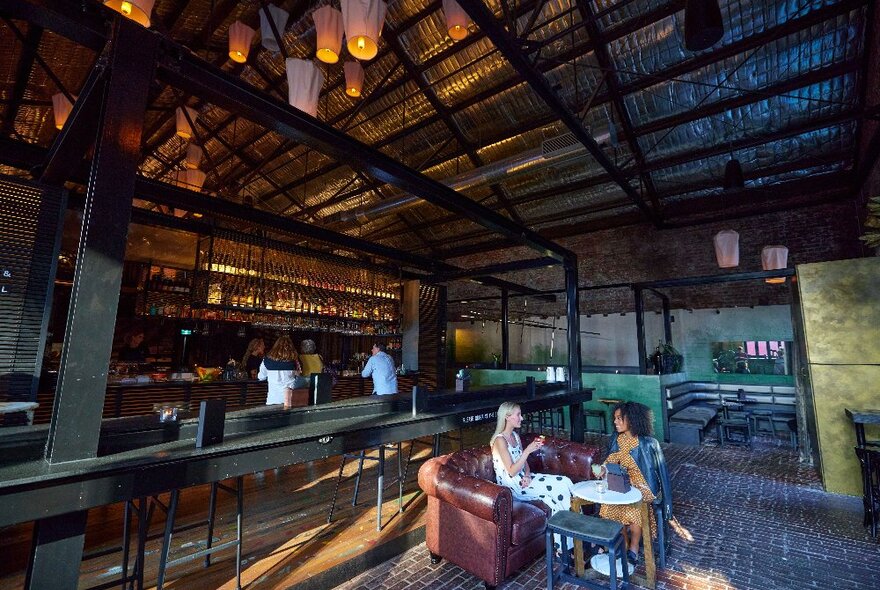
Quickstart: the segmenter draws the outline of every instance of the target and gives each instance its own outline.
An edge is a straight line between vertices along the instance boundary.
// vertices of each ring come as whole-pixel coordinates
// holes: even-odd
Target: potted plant
[[[672,344],[659,341],[654,353],[649,358],[650,363],[654,368],[655,374],[663,374],[676,373],[681,371],[683,367],[683,357],[679,351],[676,350]]]
[[[500,354],[496,352],[492,352],[493,362],[493,368],[496,368],[495,369],[499,368],[500,358]]]
[[[868,214],[865,223],[866,232],[859,239],[865,243],[869,247],[874,248],[876,253],[880,254],[880,195],[870,198],[867,204]]]

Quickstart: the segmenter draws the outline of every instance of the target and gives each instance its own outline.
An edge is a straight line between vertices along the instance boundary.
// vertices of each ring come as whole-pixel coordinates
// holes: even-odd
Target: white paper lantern
[[[294,107],[313,116],[317,115],[318,100],[325,76],[313,61],[294,58],[286,58],[286,70],[288,82],[288,89],[289,103]]]
[[[317,45],[316,57],[321,61],[330,64],[338,63],[341,50],[343,34],[342,13],[328,4],[315,10],[312,14],[316,29]]]
[[[203,156],[203,150],[200,146],[190,143],[187,148],[184,165],[189,169],[195,169],[199,167]]]
[[[150,18],[155,0],[107,0],[103,3],[111,9],[120,13],[145,27],[149,27],[151,23]]]
[[[52,96],[53,110],[55,125],[58,130],[62,129],[72,110],[73,105],[63,93],[57,93]]]
[[[720,268],[731,268],[739,266],[739,233],[733,230],[721,230],[714,237],[714,246],[717,263]]]
[[[274,52],[279,52],[280,48],[275,37],[269,21],[266,16],[266,10],[261,9],[259,12],[260,16],[262,44],[267,50]],[[281,8],[274,5],[268,5],[266,8],[270,14],[280,37],[284,37],[285,27],[289,16],[288,12]]]
[[[787,266],[788,248],[781,245],[775,245],[771,246],[765,246],[762,250],[761,257],[763,270],[767,271],[785,269]],[[765,279],[765,282],[773,284],[785,283],[785,277],[777,277]]]
[[[362,92],[365,73],[360,63],[356,61],[346,61],[344,65],[344,70],[346,85],[346,94],[355,98],[360,97]]]
[[[470,22],[470,18],[467,14],[455,0],[443,0],[442,5],[445,18],[448,35],[454,40],[461,40],[467,37],[468,33],[468,26]]]
[[[198,192],[200,191],[206,178],[206,173],[197,169],[186,169],[178,172],[177,177],[179,186],[186,189]]]
[[[348,51],[354,57],[361,60],[370,60],[378,54],[378,45],[387,10],[387,4],[382,0],[341,0],[344,29]]]
[[[244,63],[246,62],[253,39],[256,34],[256,30],[239,21],[235,21],[229,28],[228,37],[229,57],[234,61],[238,63]]]
[[[176,134],[181,137],[188,140],[193,136],[193,130],[190,124],[190,120],[194,125],[197,119],[198,113],[195,109],[185,106],[186,112],[189,116],[189,120],[180,106],[176,110]]]

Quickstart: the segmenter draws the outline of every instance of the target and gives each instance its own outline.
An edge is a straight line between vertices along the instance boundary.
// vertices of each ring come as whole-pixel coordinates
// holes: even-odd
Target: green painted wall
[[[623,401],[635,401],[647,405],[654,413],[655,435],[662,440],[664,430],[663,426],[660,375],[632,375],[596,373],[583,373],[582,378],[584,387],[595,388],[592,401],[583,403],[585,409],[602,411],[606,416],[606,428],[611,429],[610,409],[613,404],[600,402],[601,399]],[[544,381],[547,375],[543,372],[529,371],[510,371],[486,369],[471,370],[472,385],[495,385],[509,383],[524,383],[527,376],[534,376],[537,381]]]
[[[823,481],[827,491],[858,496],[862,494],[860,469],[853,450],[855,443],[854,427],[845,414],[844,408],[880,410],[880,287],[880,258],[874,257],[803,265],[797,266],[799,290],[803,311],[807,356],[812,384],[818,443]],[[868,430],[868,437],[880,438],[880,431]]]

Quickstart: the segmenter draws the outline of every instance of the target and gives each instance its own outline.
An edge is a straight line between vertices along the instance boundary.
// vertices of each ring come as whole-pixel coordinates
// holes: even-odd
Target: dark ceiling
[[[317,118],[550,239],[646,221],[659,227],[695,224],[739,207],[751,213],[810,203],[811,195],[841,199],[852,188],[858,140],[865,109],[866,37],[869,33],[868,0],[720,0],[724,37],[708,50],[690,53],[683,45],[685,0],[564,0],[487,3],[493,14],[491,32],[471,24],[469,37],[455,43],[446,35],[440,1],[391,1],[377,58],[365,63],[366,81],[360,100],[345,95],[342,64],[320,65],[325,77]],[[219,107],[157,82],[146,114],[141,175],[171,184],[182,165],[187,143],[175,134],[174,110],[183,103],[197,110],[195,141],[204,148],[205,193],[438,259],[496,248],[507,242],[470,219],[413,198],[348,166]],[[59,91],[78,95],[98,55],[93,48],[27,21],[14,7],[1,8],[0,130],[4,139],[50,147],[56,136],[50,97]],[[279,4],[292,14],[283,31],[284,55],[263,49],[257,35],[247,65],[236,64],[227,57],[227,30],[237,19],[257,29],[261,2],[222,0],[157,0],[151,28],[263,92],[287,101],[284,57],[313,58],[316,50],[312,12],[326,1],[285,0]],[[733,156],[743,164],[745,190],[722,192],[725,163]],[[600,142],[604,166],[578,142],[574,121]],[[352,211],[369,212],[381,203],[383,207],[362,219],[346,220]],[[2,174],[26,175],[28,170],[0,165]],[[21,0],[38,10],[44,0]]]

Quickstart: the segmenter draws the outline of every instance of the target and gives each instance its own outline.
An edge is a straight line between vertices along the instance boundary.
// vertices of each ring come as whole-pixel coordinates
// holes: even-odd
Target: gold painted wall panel
[[[803,265],[798,266],[798,285],[802,303],[807,353],[812,382],[814,407],[823,481],[827,491],[859,496],[862,492],[860,470],[854,453],[855,437],[854,427],[843,411],[846,407],[859,410],[880,409],[880,258],[864,258]],[[869,436],[880,437],[880,433],[868,431]]]
[[[811,365],[819,446],[825,489],[830,492],[861,496],[862,492],[860,469],[853,449],[856,443],[854,426],[844,412],[844,408],[861,409],[880,409],[880,366],[860,365]],[[880,432],[867,430],[868,436],[880,437]]]
[[[880,258],[872,257],[801,265],[797,267],[799,286],[805,324],[805,332],[810,363],[835,364],[880,364]]]

